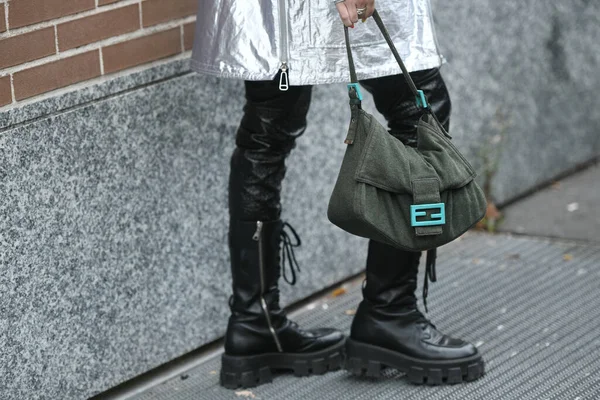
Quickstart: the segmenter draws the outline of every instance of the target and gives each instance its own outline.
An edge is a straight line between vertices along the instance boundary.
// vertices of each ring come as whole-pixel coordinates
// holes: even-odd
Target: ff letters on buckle
[[[429,204],[411,205],[411,226],[416,227],[445,225],[445,203],[435,203],[433,204]],[[427,217],[427,210],[437,211],[439,212],[431,212],[428,219],[418,218],[421,217]]]

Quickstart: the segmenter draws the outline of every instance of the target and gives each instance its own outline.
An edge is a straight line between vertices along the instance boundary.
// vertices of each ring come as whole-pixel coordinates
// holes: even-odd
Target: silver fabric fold
[[[287,70],[290,85],[318,84],[349,81],[348,62],[345,49],[343,26],[332,0],[199,0],[199,7],[192,58],[192,68],[200,73],[224,77],[252,80],[272,80],[281,69]],[[444,61],[438,49],[429,0],[376,0],[375,4],[409,72],[439,67]],[[357,23],[350,33],[358,78],[365,79],[402,73],[373,19],[369,19],[366,23]]]

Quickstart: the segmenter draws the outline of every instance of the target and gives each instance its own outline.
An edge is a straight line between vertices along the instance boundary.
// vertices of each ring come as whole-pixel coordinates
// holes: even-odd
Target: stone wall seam
[[[9,34],[10,32],[10,28],[8,14],[9,16],[9,3],[7,0],[4,4],[4,16],[5,20],[6,32],[4,33]]]
[[[14,85],[14,81],[13,74],[10,74],[10,83],[11,89],[12,103],[10,104],[14,104],[16,103],[16,99]]]
[[[184,24],[181,24],[180,27],[180,37],[181,51],[182,53],[185,52],[184,32]]]
[[[55,42],[56,55],[60,54],[60,51],[58,41],[58,35],[57,26],[58,25],[54,24],[54,28]]]
[[[99,50],[100,66],[101,76],[104,76],[105,74],[104,65],[103,52],[103,48],[101,47],[100,46]]]
[[[143,20],[142,3],[142,0],[139,0],[138,5],[139,10],[140,28],[141,29],[143,30],[144,29]]]

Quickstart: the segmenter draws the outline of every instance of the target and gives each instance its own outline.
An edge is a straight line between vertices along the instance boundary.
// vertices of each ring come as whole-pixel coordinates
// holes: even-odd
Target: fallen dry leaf
[[[486,214],[483,219],[476,224],[475,229],[480,230],[487,231],[493,233],[496,229],[498,224],[502,218],[502,215],[493,202],[488,200]]]
[[[217,371],[213,370],[208,373],[211,375],[216,375],[217,373]]]
[[[247,390],[242,390],[244,391],[238,391],[234,393],[239,397],[252,398],[256,398],[256,397],[251,391]]]
[[[496,220],[500,218],[501,214],[493,202],[488,202],[487,207],[486,214],[486,218],[490,219],[494,219]]]
[[[337,297],[339,296],[347,293],[347,291],[345,288],[341,287],[336,289],[331,293],[332,297]]]
[[[560,181],[556,181],[551,184],[551,189],[555,190],[559,190],[561,186],[561,185]]]
[[[564,260],[567,261],[571,261],[573,259],[573,255],[571,254],[564,254],[563,257]]]
[[[347,315],[352,316],[356,314],[356,310],[354,309],[348,309],[350,310],[346,310],[345,313]]]

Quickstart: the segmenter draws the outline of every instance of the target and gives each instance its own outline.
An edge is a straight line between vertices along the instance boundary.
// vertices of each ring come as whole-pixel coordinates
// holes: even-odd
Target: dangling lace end
[[[423,306],[424,304],[425,313],[428,313],[427,301],[428,287],[428,282],[426,277],[424,284],[423,291]]]
[[[281,261],[282,265],[281,266],[283,273],[284,280],[289,284],[293,286],[297,281],[296,272],[300,272],[300,268],[295,256],[293,248],[301,246],[301,240],[299,236],[292,226],[288,223],[284,221],[280,235],[282,240]],[[284,230],[287,226],[292,234],[295,241],[293,241],[289,233]],[[289,267],[291,278],[288,277],[286,266],[289,261]]]
[[[426,266],[426,272],[431,282],[436,282],[437,280],[436,267],[437,249],[435,248],[427,251]]]
[[[423,302],[426,314],[428,313],[427,300],[429,281],[433,282],[437,282],[436,267],[437,249],[434,248],[427,251],[426,264],[425,274],[423,286]]]

